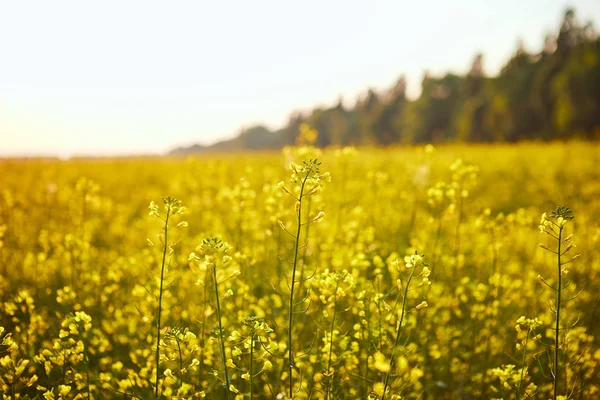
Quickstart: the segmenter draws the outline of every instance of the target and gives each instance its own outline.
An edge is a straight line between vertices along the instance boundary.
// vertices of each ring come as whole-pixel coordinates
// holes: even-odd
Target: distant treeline
[[[570,137],[589,138],[600,138],[600,38],[591,23],[583,25],[578,22],[574,10],[567,10],[557,34],[546,36],[542,52],[536,54],[527,52],[520,44],[497,76],[486,76],[482,67],[483,55],[477,55],[468,74],[464,76],[448,73],[441,77],[424,74],[421,96],[415,100],[406,99],[406,79],[402,76],[394,87],[382,93],[369,90],[366,95],[360,97],[353,108],[345,108],[341,101],[331,108],[316,108],[309,113],[292,115],[287,126],[273,132],[263,126],[256,126],[242,131],[238,137],[207,147],[198,145],[174,150],[174,154],[206,150],[253,149],[275,148],[297,143],[300,125],[307,123],[319,132],[316,144],[321,147],[331,146],[360,145],[382,146],[400,144],[460,141],[480,142],[565,139]]]

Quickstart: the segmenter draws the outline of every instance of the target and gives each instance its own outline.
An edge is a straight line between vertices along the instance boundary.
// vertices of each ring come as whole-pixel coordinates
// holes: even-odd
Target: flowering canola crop
[[[168,158],[51,161],[47,160],[3,161],[0,167],[0,392],[4,399],[196,399],[600,399],[600,168],[600,145],[574,142],[565,144],[536,144],[375,149],[318,149],[308,146],[286,148],[283,152]]]

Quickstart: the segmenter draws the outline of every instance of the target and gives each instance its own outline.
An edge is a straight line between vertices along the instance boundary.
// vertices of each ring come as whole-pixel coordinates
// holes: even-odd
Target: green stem
[[[87,399],[89,400],[91,399],[90,378],[90,374],[89,357],[87,356],[87,352],[85,352],[86,367],[86,371],[87,395]]]
[[[367,398],[368,388],[367,381],[370,369],[369,366],[369,359],[368,354],[369,350],[369,346],[371,342],[371,337],[370,328],[371,330],[370,322],[371,318],[370,311],[370,298],[365,297],[364,303],[365,305],[365,320],[367,321],[366,332],[366,338],[365,335],[365,329],[363,326],[362,334],[362,338],[364,342],[364,347],[366,353],[364,359],[364,364],[365,370],[364,375],[365,379],[363,383],[363,398]]]
[[[219,326],[219,334],[220,350],[222,362],[224,370],[224,374],[226,389],[226,396],[229,400],[229,390],[230,384],[228,371],[227,366],[225,350],[223,336],[223,331],[221,317],[220,301],[219,299],[218,284],[216,272],[216,263],[213,266],[213,275],[215,287],[216,302],[217,308],[217,314]]]
[[[177,346],[178,344],[179,363],[179,389],[181,389],[182,385],[182,380],[183,362],[182,353],[181,349],[181,345],[179,339],[180,338],[176,338]]]
[[[157,331],[156,354],[156,368],[155,391],[155,400],[159,398],[159,381],[160,373],[159,375],[160,353],[161,327],[162,305],[163,287],[165,267],[166,258],[168,247],[168,222],[171,210],[169,206],[166,215],[164,229],[164,241],[163,254],[161,268],[161,272],[159,294],[158,308],[157,315]]]
[[[401,315],[396,332],[396,334],[390,357],[390,372],[387,373],[385,378],[383,391],[381,400],[385,400],[386,393],[389,383],[389,377],[394,366],[396,361],[394,352],[397,346],[400,337],[402,332],[402,326],[406,311],[406,305],[408,289],[414,273],[416,267],[413,267],[410,275],[407,281],[403,296]]]
[[[290,291],[289,302],[288,336],[288,350],[289,358],[288,356],[289,376],[289,393],[290,399],[293,399],[293,379],[292,375],[294,367],[294,361],[292,344],[293,340],[292,339],[293,333],[292,328],[293,324],[294,290],[296,279],[296,271],[298,259],[300,237],[302,224],[301,220],[302,210],[302,201],[304,188],[307,180],[310,174],[311,170],[308,170],[302,182],[298,202],[299,204],[297,214],[297,229],[295,239],[295,248]]]
[[[300,280],[298,290],[302,291],[303,285],[303,280],[306,263],[306,255],[308,250],[308,246],[305,246],[301,257]],[[305,237],[305,242],[309,241],[308,240],[310,228],[310,224],[309,224],[307,225],[306,225],[304,237]],[[309,197],[308,199],[307,210],[307,215],[310,217],[312,198],[313,197]]]
[[[337,292],[339,285],[339,278],[336,283],[336,286],[334,294],[333,311],[333,315],[330,330],[330,344],[329,351],[327,368],[327,372],[330,377],[330,381],[328,387],[326,395],[326,400],[329,400],[330,395],[333,384],[333,377],[331,374],[331,365],[332,357],[333,341],[335,324],[337,299]]]
[[[207,320],[206,310],[208,305],[208,294],[207,283],[209,275],[209,271],[210,270],[206,269],[204,277],[204,284],[203,299],[204,309],[202,325],[201,330],[201,337],[200,341],[201,345],[200,354],[200,361],[198,371],[198,375],[200,386],[202,388],[203,367],[204,363],[205,356],[204,358],[205,344],[205,335]]]
[[[379,281],[378,279],[377,289],[377,293],[378,299],[377,299],[378,321],[378,342],[377,351],[381,352],[382,348],[382,334],[383,336],[382,329],[383,324],[382,321],[381,301],[380,292]]]
[[[559,362],[558,357],[559,351],[560,318],[561,302],[562,283],[561,260],[561,244],[563,227],[561,226],[558,233],[557,262],[558,284],[556,301],[555,336],[554,354],[553,377],[553,399],[556,400],[558,395],[558,368]]]
[[[253,398],[253,360],[254,340],[255,335],[253,331],[251,336],[250,357],[249,374],[250,394],[250,399],[252,400]]]

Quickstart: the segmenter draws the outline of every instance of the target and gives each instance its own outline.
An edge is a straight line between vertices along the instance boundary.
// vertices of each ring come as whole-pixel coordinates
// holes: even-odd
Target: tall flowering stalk
[[[344,310],[339,310],[341,300],[356,287],[356,283],[352,274],[345,269],[340,271],[334,272],[326,268],[323,273],[316,276],[316,286],[318,289],[319,299],[323,304],[327,308],[323,310],[323,314],[326,319],[330,317],[329,308],[331,311],[331,320],[327,329],[324,333],[323,341],[325,346],[322,350],[327,360],[326,364],[326,368],[324,373],[323,386],[325,390],[325,400],[333,399],[334,379],[336,372],[333,348],[336,340],[341,333],[336,325],[338,322],[338,314]],[[339,363],[339,354],[336,358]],[[340,375],[339,380],[343,379]]]
[[[381,362],[378,369],[385,373],[385,377],[383,383],[383,387],[381,391],[381,400],[385,400],[387,390],[390,385],[389,377],[396,364],[396,359],[395,352],[403,332],[403,327],[406,314],[410,311],[415,311],[428,307],[427,301],[423,301],[411,309],[407,311],[408,293],[410,289],[410,285],[415,275],[422,279],[418,286],[429,285],[430,283],[429,278],[430,272],[428,265],[424,260],[424,255],[419,255],[416,251],[413,255],[405,257],[404,262],[406,268],[410,270],[408,277],[404,280],[398,279],[397,283],[399,292],[398,296],[402,296],[402,302],[400,314],[395,330],[395,336],[388,363]],[[399,269],[400,262],[397,260],[392,264]],[[420,272],[416,272],[420,267]]]
[[[156,372],[154,394],[155,399],[159,399],[159,379],[161,375],[159,371],[160,365],[160,353],[162,306],[165,274],[170,264],[170,259],[167,264],[167,257],[173,254],[173,247],[175,243],[168,243],[169,225],[169,221],[172,216],[182,214],[185,209],[182,205],[181,201],[173,197],[169,197],[163,198],[164,208],[164,214],[160,214],[158,205],[152,201],[148,207],[150,210],[149,215],[159,218],[163,223],[163,232],[159,237],[163,245],[161,268],[159,285],[158,304],[157,308],[156,325]],[[186,227],[187,223],[182,221],[177,224],[177,227]],[[152,241],[148,239],[149,244],[153,245]]]
[[[289,285],[290,291],[288,299],[288,349],[287,347],[289,374],[288,380],[289,398],[293,398],[294,393],[293,386],[293,372],[295,368],[293,342],[293,323],[294,307],[298,305],[294,303],[296,283],[300,283],[296,278],[299,255],[302,245],[300,244],[302,228],[323,218],[324,214],[322,211],[312,218],[309,216],[303,223],[303,201],[309,196],[322,190],[321,181],[330,179],[329,173],[320,173],[320,167],[321,163],[316,159],[311,159],[308,161],[303,161],[301,166],[292,162],[290,166],[292,173],[291,180],[295,187],[291,190],[287,188],[283,182],[278,183],[278,187],[296,200],[295,206],[296,218],[295,234],[288,231],[285,225],[282,221],[278,221],[280,228],[293,237],[295,241],[293,261],[289,262],[291,265],[291,281]]]
[[[269,360],[265,360],[262,368],[257,372],[255,372],[255,367],[256,363],[255,356],[255,347],[259,346],[264,349],[270,347],[270,338],[269,334],[273,331],[269,325],[261,318],[254,316],[245,318],[244,323],[248,328],[250,332],[249,337],[245,338],[243,342],[244,348],[249,349],[249,370],[240,377],[249,382],[249,398],[252,400],[254,397],[254,378],[272,368],[272,364]],[[237,350],[238,355],[241,354],[241,350]]]
[[[515,396],[515,400],[520,400],[526,373],[528,369],[527,360],[528,343],[537,341],[541,338],[541,334],[535,332],[536,329],[542,325],[541,321],[536,318],[526,318],[522,315],[517,321],[515,328],[518,334],[522,334],[523,330],[525,333],[525,338],[516,344],[517,350],[522,350],[521,369],[519,375],[519,381]],[[529,391],[534,392],[536,388],[534,384],[530,384],[529,387],[525,388],[525,393],[529,398]]]
[[[212,271],[218,323],[218,337],[221,360],[224,378],[223,380],[226,392],[226,398],[230,399],[230,391],[236,391],[231,382],[229,371],[228,367],[232,365],[232,361],[227,359],[224,342],[225,332],[223,327],[222,318],[221,301],[219,291],[219,284],[240,274],[240,270],[236,269],[228,277],[219,279],[218,273],[217,269],[230,263],[233,258],[226,253],[232,248],[229,244],[217,238],[208,238],[203,240],[198,249],[205,258],[202,259],[194,253],[189,254],[189,262],[198,262],[203,260],[208,269]]]
[[[558,388],[560,363],[559,362],[560,334],[562,329],[560,320],[561,316],[562,303],[566,302],[562,298],[562,293],[566,286],[563,283],[563,278],[569,272],[564,266],[576,259],[580,255],[576,255],[567,261],[563,261],[563,256],[575,246],[572,241],[572,234],[564,238],[564,230],[569,220],[573,220],[572,210],[565,206],[558,206],[548,215],[543,213],[539,226],[540,232],[546,234],[556,241],[556,251],[543,244],[538,245],[545,250],[556,255],[557,275],[557,285],[555,287],[547,283],[545,279],[540,275],[539,277],[540,281],[551,289],[556,292],[556,298],[554,306],[555,322],[555,334],[553,352],[552,374],[553,386],[553,400],[558,399]]]

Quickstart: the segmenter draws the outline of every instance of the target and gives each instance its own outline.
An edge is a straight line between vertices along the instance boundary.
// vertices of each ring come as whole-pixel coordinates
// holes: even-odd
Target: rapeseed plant
[[[397,358],[396,351],[404,331],[404,327],[405,317],[408,312],[417,311],[428,307],[428,303],[424,300],[411,308],[407,308],[408,295],[413,278],[422,278],[418,285],[421,286],[430,284],[429,276],[431,272],[428,267],[430,265],[424,261],[424,254],[419,255],[416,250],[415,253],[404,258],[404,267],[410,271],[407,277],[398,279],[397,284],[398,296],[396,302],[401,301],[401,308],[399,317],[396,324],[394,339],[391,347],[389,361],[385,362],[380,359],[376,368],[384,373],[383,386],[381,390],[374,391],[384,400],[388,392],[387,390],[390,385],[390,379],[391,371],[395,369],[398,357]],[[398,259],[392,263],[396,269],[401,270],[401,263]],[[401,276],[405,275],[400,273]]]
[[[241,375],[241,378],[248,381],[250,399],[254,399],[254,383],[257,376],[268,371],[272,368],[272,364],[268,359],[264,360],[270,346],[272,329],[264,320],[255,316],[245,318],[244,323],[248,327],[249,335],[241,341],[245,351],[249,351],[249,366],[248,371]],[[259,359],[255,359],[255,351],[263,348],[263,356]],[[263,361],[262,368],[256,373],[255,366],[256,362],[261,360]],[[243,350],[236,348],[232,352],[233,356],[238,356],[242,354]]]
[[[323,180],[330,180],[328,173],[320,173],[320,163],[317,159],[307,161],[303,161],[302,165],[293,163],[289,166],[292,172],[291,181],[294,185],[292,191],[287,189],[284,182],[280,182],[278,186],[281,190],[296,200],[295,206],[296,220],[296,227],[295,234],[288,231],[282,221],[278,221],[281,229],[292,236],[295,240],[293,261],[289,262],[291,265],[291,274],[289,287],[288,318],[288,340],[287,344],[288,362],[288,395],[292,399],[295,391],[293,387],[293,373],[296,368],[294,360],[293,335],[293,317],[296,312],[295,307],[304,301],[295,304],[295,287],[298,282],[296,277],[299,258],[299,253],[301,249],[300,241],[303,226],[307,226],[320,220],[325,216],[322,210],[314,216],[303,221],[302,214],[302,210],[303,200],[321,190]],[[296,391],[301,390],[301,384]]]
[[[24,374],[29,369],[30,359],[18,359],[18,345],[12,338],[11,333],[6,333],[5,328],[0,326],[0,389],[4,394],[4,398],[8,398],[17,399],[21,398],[21,388],[33,386],[38,380],[37,375]]]
[[[204,239],[198,247],[200,255],[204,256],[202,260],[196,253],[190,253],[189,260],[194,262],[203,261],[211,272],[214,288],[218,326],[216,333],[218,340],[222,366],[223,370],[223,385],[227,398],[230,399],[230,392],[236,393],[237,389],[231,384],[231,377],[228,368],[235,368],[233,362],[227,358],[225,347],[225,331],[223,327],[222,318],[221,300],[219,290],[219,284],[240,274],[238,269],[234,270],[230,276],[218,276],[217,269],[228,264],[232,261],[232,257],[226,253],[232,248],[229,244],[216,237]]]
[[[0,162],[0,399],[189,398],[286,398],[322,400],[388,399],[434,399],[551,398],[575,400],[596,399],[600,393],[599,300],[595,288],[600,280],[600,227],[594,216],[600,212],[597,143],[497,145],[493,150],[484,146],[441,146],[433,153],[421,148],[320,150],[307,141],[280,154],[255,153],[178,158]],[[578,211],[576,220],[567,219],[562,231],[558,276],[559,213],[546,215],[543,245],[554,252],[531,252],[539,240],[530,229],[554,198],[564,198]],[[180,214],[171,213],[166,230],[165,203],[152,208],[160,215],[158,239],[152,234],[157,219],[144,216],[148,201],[164,192],[178,194],[194,212],[185,216],[189,233],[180,234]],[[319,171],[319,188],[309,196],[313,185],[306,182],[300,208],[296,208],[304,175],[310,168],[310,159],[323,161],[336,180],[326,185],[328,176]],[[403,255],[414,255],[414,249],[426,249],[431,275],[423,277],[424,266],[417,266],[405,297],[404,290],[413,267],[407,270]],[[236,245],[216,258],[216,269],[202,248],[202,239],[214,237]],[[574,240],[570,235],[574,227],[585,254],[571,263]],[[538,272],[548,286],[563,288],[559,303],[556,290],[539,290]],[[570,153],[568,170],[546,160],[566,159]],[[285,179],[288,171],[296,181]]]
[[[170,197],[163,198],[164,208],[164,214],[162,214],[157,204],[152,201],[148,207],[150,210],[149,215],[158,218],[163,222],[162,233],[159,238],[163,245],[158,296],[158,302],[156,314],[156,347],[155,356],[156,358],[154,392],[154,396],[155,400],[159,398],[160,392],[159,385],[160,375],[160,354],[162,325],[161,325],[163,294],[165,279],[165,273],[168,269],[170,265],[170,256],[167,263],[167,256],[173,255],[175,242],[169,243],[169,219],[174,216],[182,214],[185,210],[180,200]],[[187,222],[182,221],[177,224],[177,228],[187,227]],[[147,238],[148,244],[153,245],[151,240]]]
[[[544,233],[556,241],[556,248],[554,249],[549,247],[544,244],[540,244],[539,247],[555,255],[556,259],[557,271],[556,286],[552,286],[539,274],[539,280],[556,293],[556,299],[553,305],[552,310],[555,316],[554,339],[551,375],[553,383],[553,400],[559,397],[560,364],[559,353],[560,349],[565,347],[566,334],[569,328],[566,326],[561,326],[561,310],[566,300],[562,298],[563,290],[571,284],[564,285],[563,280],[569,272],[566,266],[580,256],[579,254],[575,255],[567,261],[564,261],[562,257],[566,255],[575,245],[572,240],[574,235],[564,236],[564,231],[568,222],[574,219],[573,212],[569,207],[563,206],[559,206],[550,212],[549,216],[545,213],[542,215],[539,227],[540,233]],[[568,373],[568,361],[564,361],[565,380]],[[561,344],[561,334],[563,339]],[[567,391],[568,387],[563,389]]]
[[[334,390],[334,384],[336,381],[336,368],[333,366],[341,363],[342,354],[335,355],[333,350],[337,338],[340,342],[341,333],[338,326],[338,315],[344,311],[340,309],[339,305],[340,299],[346,298],[346,294],[354,289],[356,285],[354,278],[347,270],[343,270],[336,272],[331,272],[327,269],[315,277],[316,287],[319,299],[324,306],[323,313],[326,323],[330,319],[331,321],[324,333],[322,351],[327,360],[322,380],[326,399],[330,399]],[[338,370],[337,382],[343,378]],[[343,371],[343,366],[338,369]]]

